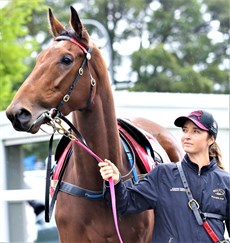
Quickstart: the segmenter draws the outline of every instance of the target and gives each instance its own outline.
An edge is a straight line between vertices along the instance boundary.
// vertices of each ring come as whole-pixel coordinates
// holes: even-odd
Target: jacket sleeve
[[[121,181],[115,185],[116,203],[117,211],[119,215],[125,215],[133,213],[138,213],[149,209],[153,209],[156,206],[158,194],[157,166],[155,169],[148,173],[144,179],[139,181],[139,182],[131,187],[126,187],[124,183]],[[107,200],[109,205],[111,206],[111,202],[110,189],[107,182],[105,183],[104,192],[104,198]]]

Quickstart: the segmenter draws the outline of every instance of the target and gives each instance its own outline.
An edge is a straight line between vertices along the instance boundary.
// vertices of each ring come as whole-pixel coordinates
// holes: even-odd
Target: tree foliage
[[[216,0],[202,2],[194,0],[190,1],[179,0],[177,1],[162,1],[155,1],[159,5],[149,13],[151,21],[148,22],[148,46],[141,48],[132,54],[132,69],[137,75],[137,80],[136,84],[132,90],[141,91],[181,92],[204,93],[229,93],[229,83],[227,65],[223,66],[227,58],[227,48],[229,48],[225,39],[229,39],[229,34],[226,25],[228,18],[224,1],[214,1]],[[221,34],[222,38],[219,42],[216,37],[210,38],[213,23],[217,24],[220,23],[221,28],[216,29],[216,34]],[[217,17],[221,10],[223,10],[221,17],[223,25]]]
[[[12,0],[8,1],[6,5],[0,9],[0,21],[1,25],[0,34],[0,77],[1,83],[0,110],[5,109],[9,103],[23,79],[25,74],[29,67],[27,61],[28,61],[27,57],[37,48],[37,44],[34,38],[29,35],[28,29],[26,25],[31,19],[32,12],[36,9],[40,9],[42,7],[38,4],[42,3],[42,0],[33,1],[21,0]]]

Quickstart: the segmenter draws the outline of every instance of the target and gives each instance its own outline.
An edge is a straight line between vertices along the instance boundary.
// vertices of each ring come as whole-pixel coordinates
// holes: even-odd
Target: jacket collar
[[[201,169],[201,171],[199,171],[199,166],[195,163],[190,160],[188,155],[186,154],[183,159],[182,162],[183,163],[184,163],[194,171],[197,173],[201,174],[205,172],[215,168],[217,164],[216,162],[216,158],[215,157],[211,158],[211,160],[209,164],[205,166],[204,165]]]

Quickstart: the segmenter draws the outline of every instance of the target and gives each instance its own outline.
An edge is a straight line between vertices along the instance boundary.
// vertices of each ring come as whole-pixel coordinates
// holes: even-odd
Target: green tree
[[[182,0],[172,1],[160,0],[155,2],[155,5],[149,13],[150,20],[148,23],[148,46],[140,49],[132,55],[132,66],[133,70],[137,75],[137,82],[132,90],[139,91],[183,92],[204,93],[229,93],[229,84],[227,67],[223,65],[227,58],[227,44],[224,38],[217,43],[210,38],[211,26],[214,20],[218,22],[218,16],[222,19],[223,23],[219,29],[227,40],[229,37],[227,26],[227,14],[224,0],[220,1],[213,0],[205,4],[195,0],[190,1]],[[223,14],[218,14],[223,10]]]
[[[115,82],[116,82],[116,76],[114,79],[114,74],[120,71],[116,71],[116,70],[122,62],[122,58],[116,45],[120,43],[124,40],[128,39],[132,37],[140,37],[145,23],[143,18],[151,0],[125,0],[127,1],[119,0],[95,0],[94,7],[90,6],[88,0],[82,1],[84,6],[89,6],[82,9],[81,16],[87,18],[91,19],[95,19],[101,23],[106,29],[109,35],[112,52],[112,57],[111,64],[112,62],[113,71],[112,75]]]
[[[206,69],[201,72],[208,78],[213,81],[216,86],[217,92],[224,93],[230,93],[229,72],[230,63],[229,59],[230,51],[230,45],[229,41],[230,37],[229,28],[230,18],[229,14],[230,8],[230,3],[228,0],[228,4],[225,0],[215,1],[217,0],[203,0],[207,7],[207,11],[210,16],[210,24],[215,25],[216,31],[211,33],[214,35],[217,35],[218,39],[213,41],[212,46],[213,50],[209,53],[209,57],[208,64]],[[227,71],[226,69],[227,66]]]
[[[27,58],[37,47],[35,40],[28,35],[28,29],[26,25],[31,19],[31,15],[34,10],[41,9],[41,4],[43,0],[30,1],[24,0],[9,0],[5,6],[0,9],[0,22],[1,26],[0,33],[0,83],[1,87],[0,106],[0,110],[5,109],[10,102],[16,91],[21,83],[24,76],[28,69],[28,62]]]

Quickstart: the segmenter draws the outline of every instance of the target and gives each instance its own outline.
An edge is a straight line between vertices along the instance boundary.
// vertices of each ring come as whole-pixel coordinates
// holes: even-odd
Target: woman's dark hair
[[[209,151],[209,156],[212,157],[216,157],[217,165],[219,167],[222,169],[224,169],[224,166],[222,162],[222,154],[220,149],[217,143],[216,144],[216,140],[211,146],[210,144]]]

